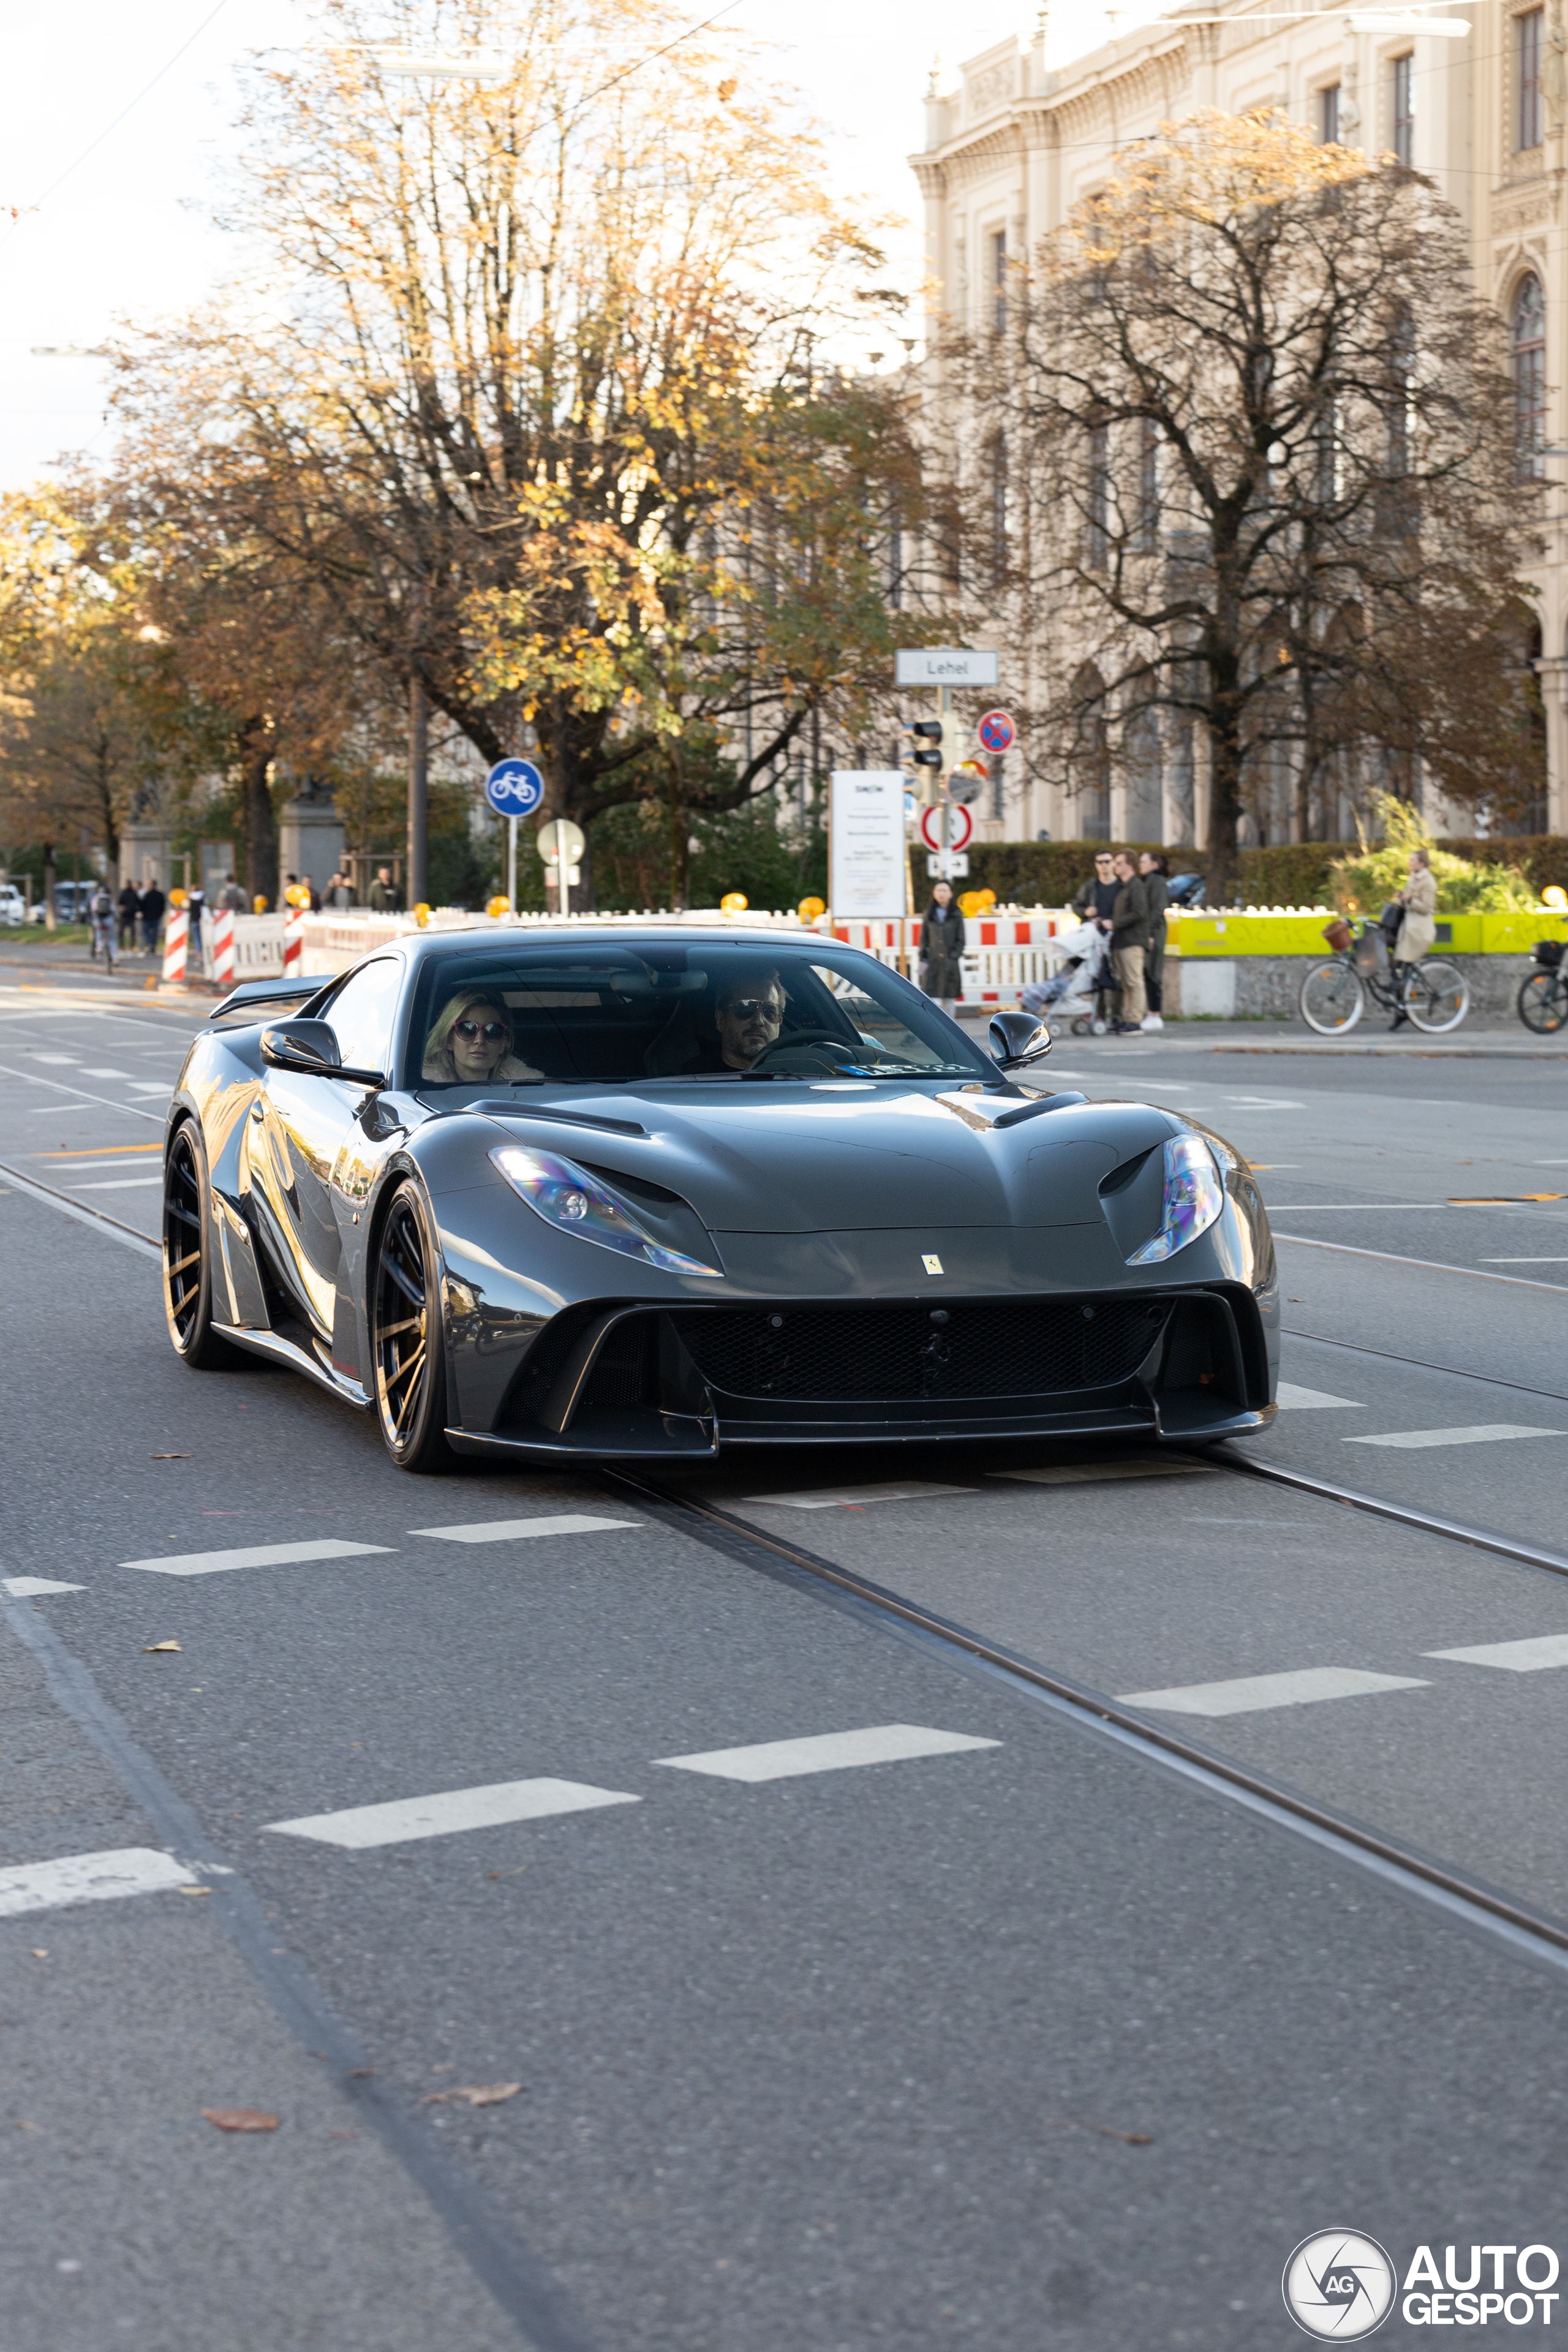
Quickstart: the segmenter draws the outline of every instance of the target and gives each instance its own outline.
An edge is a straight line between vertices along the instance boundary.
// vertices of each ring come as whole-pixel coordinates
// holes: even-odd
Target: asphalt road
[[[1370,1831],[1549,1921],[1568,1922],[1561,1717],[1568,1587],[1563,1576],[1209,1463],[1133,1478],[1092,1449],[739,1463],[650,1493],[595,1477],[397,1475],[365,1422],[284,1373],[187,1373],[163,1342],[153,1256],[160,1121],[190,1014],[81,984],[0,987],[0,1244],[5,1291],[0,1874],[100,1854],[163,1879],[139,1895],[0,1915],[0,2339],[9,2352],[585,2347],[720,2352],[1266,2347],[1300,2340],[1279,2294],[1285,2257],[1315,2229],[1369,2231],[1405,2269],[1418,2244],[1560,2245],[1568,2118],[1564,1956],[1238,1789],[1228,1770]],[[1157,1041],[1064,1041],[1057,1066],[1092,1094],[1147,1093],[1213,1123],[1260,1168],[1287,1277],[1286,1408],[1247,1457],[1560,1551],[1568,1201],[1568,1145],[1560,1061],[1226,1055],[1174,1030]],[[847,1570],[1215,1759],[1212,1776],[835,1591],[770,1545]],[[204,2118],[241,2108],[279,2118],[276,2130],[226,2132]]]

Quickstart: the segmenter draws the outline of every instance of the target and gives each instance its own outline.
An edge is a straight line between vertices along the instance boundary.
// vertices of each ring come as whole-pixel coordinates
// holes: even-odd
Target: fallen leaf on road
[[[144,1645],[142,1654],[154,1654],[163,1653],[179,1653],[182,1645],[176,1640],[166,1640],[152,1645]]]
[[[149,1459],[155,1461],[162,1461],[194,1458],[189,1453],[169,1452],[161,1452],[150,1454]]]
[[[222,2131],[241,2133],[275,2131],[279,2128],[280,2120],[278,2116],[249,2108],[239,2108],[229,2110],[201,2110],[202,2117]]]
[[[1087,2124],[1077,2119],[1052,2118],[1047,2120],[1057,2127],[1081,2130],[1117,2140],[1128,2145],[1141,2147],[1153,2144],[1153,2135],[1125,2132],[1109,2126]]]
[[[184,1885],[175,1890],[184,1895],[191,1896],[208,1896],[212,1891],[208,1886],[199,1885]]]
[[[458,2100],[475,2107],[485,2106],[504,2102],[520,2094],[523,2086],[520,2082],[489,2085],[458,2086],[441,2092],[426,2095],[420,2104],[437,2104]]]
[[[41,1959],[49,1957],[47,1948],[31,1948],[31,1955]]]

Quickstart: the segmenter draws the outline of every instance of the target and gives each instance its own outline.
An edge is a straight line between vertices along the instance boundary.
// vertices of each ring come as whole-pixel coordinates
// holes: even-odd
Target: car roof
[[[679,922],[629,924],[610,919],[599,924],[459,929],[406,935],[373,952],[384,953],[395,947],[416,960],[453,945],[469,948],[482,942],[502,950],[539,944],[623,943],[632,949],[655,940],[661,943],[744,944],[749,946],[823,944],[842,948],[848,943],[828,938],[804,926],[793,929],[775,925],[729,923],[704,925]]]

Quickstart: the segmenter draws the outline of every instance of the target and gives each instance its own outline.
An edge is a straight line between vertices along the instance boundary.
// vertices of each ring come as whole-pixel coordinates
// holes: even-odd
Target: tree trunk
[[[689,896],[689,823],[685,802],[683,767],[679,741],[671,745],[668,759],[666,793],[669,866],[668,899],[670,912],[686,911]]]
[[[428,771],[429,701],[421,679],[411,679],[408,690],[408,754],[405,903],[411,908],[426,900],[428,886]]]
[[[243,761],[242,814],[247,888],[252,898],[262,897],[271,908],[279,900],[279,847],[277,823],[268,778],[272,756],[270,731],[262,720],[249,722],[242,733]]]
[[[1240,708],[1235,659],[1228,656],[1210,664],[1214,688],[1206,719],[1210,755],[1206,902],[1212,907],[1228,906],[1232,901],[1237,856],[1237,828],[1243,811],[1242,786],[1243,757],[1240,725]]]

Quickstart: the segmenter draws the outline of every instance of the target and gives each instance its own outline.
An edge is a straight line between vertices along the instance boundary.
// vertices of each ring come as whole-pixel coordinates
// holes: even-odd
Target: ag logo
[[[1341,2231],[1318,2233],[1302,2242],[1289,2258],[1281,2288],[1287,2310],[1304,2332],[1314,2337],[1349,2343],[1372,2336],[1386,2318],[1394,2299],[1396,2281],[1390,2257],[1376,2242],[1358,2232]]]

